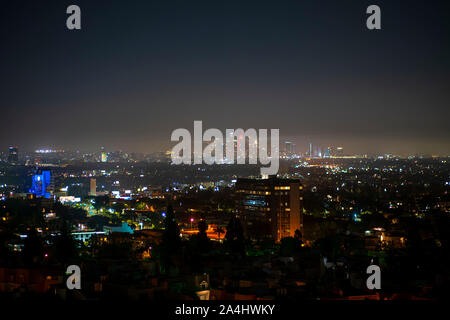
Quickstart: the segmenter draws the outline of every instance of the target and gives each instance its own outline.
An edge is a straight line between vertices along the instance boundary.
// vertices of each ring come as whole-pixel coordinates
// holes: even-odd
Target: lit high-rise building
[[[291,142],[290,141],[286,141],[285,144],[285,151],[286,155],[290,155],[294,154],[294,150],[295,144],[294,144]]]
[[[13,164],[17,164],[18,162],[18,148],[16,147],[9,147],[8,162],[8,163]]]
[[[34,194],[39,197],[41,197],[50,198],[53,190],[53,185],[51,177],[51,171],[49,170],[43,170],[32,176],[32,188],[30,189],[30,193]]]
[[[92,196],[96,196],[97,192],[96,191],[96,180],[95,178],[91,178],[90,181],[90,188],[89,195]]]
[[[303,233],[303,221],[302,217],[303,203],[302,191],[303,187],[298,179],[283,179],[272,176],[267,179],[238,179],[236,183],[236,191],[239,196],[238,210],[240,218],[243,224],[244,231],[249,238],[271,238],[278,242],[285,237],[294,237],[296,229]]]

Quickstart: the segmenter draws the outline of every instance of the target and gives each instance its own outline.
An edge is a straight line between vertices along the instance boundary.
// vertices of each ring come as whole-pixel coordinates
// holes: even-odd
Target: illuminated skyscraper
[[[32,176],[32,188],[30,189],[30,193],[34,194],[38,197],[41,197],[50,198],[53,190],[51,175],[51,171],[49,170],[42,170],[41,172],[36,174]]]
[[[239,196],[238,210],[246,235],[251,238],[263,238],[268,237],[273,239],[278,242],[285,237],[294,237],[296,229],[303,233],[303,221],[302,216],[303,200],[302,193],[303,187],[297,179],[283,179],[272,176],[268,179],[238,179],[236,183],[236,191]]]
[[[290,155],[294,154],[294,146],[295,146],[292,142],[288,141],[286,141],[285,144],[285,151],[286,155]]]
[[[18,148],[16,147],[9,147],[8,162],[8,163],[13,164],[17,164],[18,162]]]
[[[96,190],[96,180],[95,178],[91,178],[90,181],[90,188],[89,195],[91,196],[95,196],[97,195]]]

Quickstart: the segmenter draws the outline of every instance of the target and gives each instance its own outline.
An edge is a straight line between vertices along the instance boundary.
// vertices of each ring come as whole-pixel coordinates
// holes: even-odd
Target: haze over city
[[[309,142],[325,146],[343,146],[348,153],[367,154],[384,153],[450,155],[449,98],[449,77],[448,4],[443,2],[409,1],[407,5],[402,2],[380,1],[383,11],[383,29],[369,33],[365,26],[365,10],[369,1],[285,1],[277,5],[269,1],[259,1],[257,5],[235,1],[206,1],[122,2],[78,1],[83,13],[82,29],[71,33],[65,26],[67,0],[52,4],[31,1],[5,4],[0,15],[1,40],[4,48],[0,53],[2,99],[0,103],[2,114],[0,121],[0,146],[5,152],[10,145],[29,151],[44,147],[71,150],[123,150],[129,152],[145,152],[166,151],[170,146],[170,133],[177,128],[192,129],[194,120],[202,120],[206,128],[279,128],[281,140],[294,140],[298,152],[306,152]]]

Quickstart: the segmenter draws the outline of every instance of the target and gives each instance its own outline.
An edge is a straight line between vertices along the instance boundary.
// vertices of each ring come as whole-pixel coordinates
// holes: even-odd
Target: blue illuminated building
[[[51,174],[50,170],[42,170],[40,174],[36,174],[32,176],[32,188],[30,189],[30,193],[34,194],[39,197],[40,196],[41,197],[50,198],[51,194],[50,193],[51,178]]]

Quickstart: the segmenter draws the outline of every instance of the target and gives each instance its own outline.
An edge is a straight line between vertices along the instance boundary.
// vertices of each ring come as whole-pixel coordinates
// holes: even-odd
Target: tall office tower
[[[329,146],[331,147],[328,147],[329,153],[330,158],[335,156],[336,155],[335,148],[333,146]]]
[[[104,147],[101,147],[100,156],[99,155],[100,162],[107,162],[108,158],[108,156],[106,152]]]
[[[321,158],[322,156],[322,149],[319,145],[316,149],[315,155],[317,156],[315,157]]]
[[[286,155],[290,155],[294,154],[294,146],[295,146],[292,142],[288,141],[286,141],[285,144],[285,151]]]
[[[245,135],[241,135],[237,136],[235,132],[227,132],[223,144],[225,148],[224,153],[224,159],[225,159],[224,163],[229,164],[233,164],[237,162],[239,158],[244,161],[248,161],[250,145],[248,145]],[[233,152],[232,156],[228,159],[228,150],[232,150]],[[241,146],[242,146],[245,153],[241,154],[240,150]],[[204,147],[209,144],[209,142],[205,142]],[[256,149],[258,146],[256,140],[255,142]],[[227,144],[230,143],[230,145]]]
[[[271,238],[278,242],[285,237],[294,236],[297,229],[303,234],[303,220],[302,216],[303,204],[303,200],[302,193],[303,187],[298,179],[282,179],[275,176],[271,176],[267,179],[238,179],[236,185],[238,215],[242,222],[244,231],[247,237],[254,239]]]
[[[8,162],[8,163],[13,164],[17,164],[18,162],[18,148],[16,147],[9,147]]]
[[[331,147],[327,147],[324,152],[324,153],[323,157],[326,158],[330,158],[331,156]]]
[[[90,181],[90,188],[89,195],[92,196],[96,196],[97,192],[96,194],[96,180],[95,178],[91,178]]]
[[[311,141],[309,144],[309,157],[312,158],[313,156],[313,147]]]
[[[337,147],[336,152],[336,156],[341,157],[344,155],[343,147]]]

